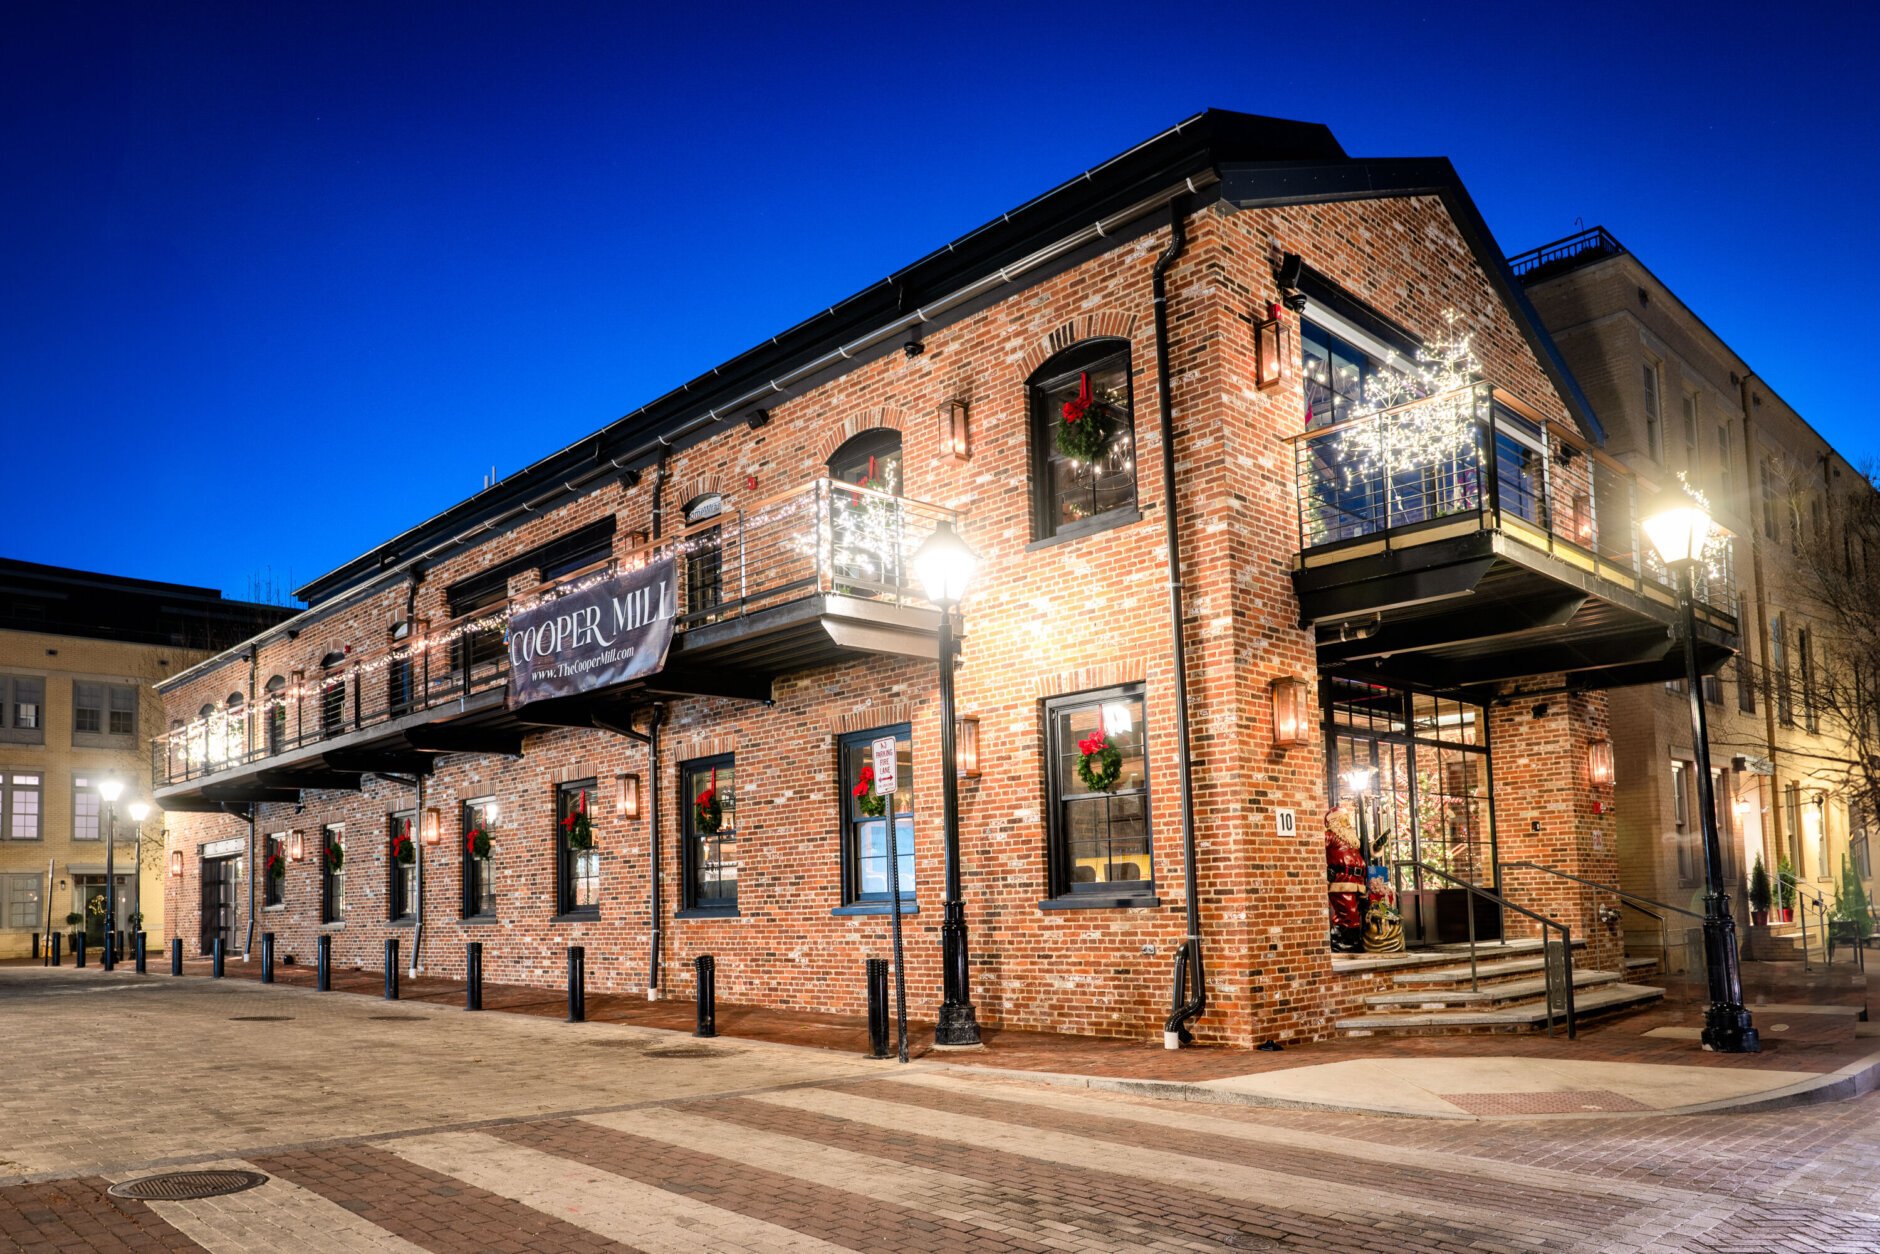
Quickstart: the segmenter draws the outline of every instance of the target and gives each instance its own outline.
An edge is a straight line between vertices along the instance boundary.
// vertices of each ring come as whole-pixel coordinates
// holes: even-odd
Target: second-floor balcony
[[[953,510],[821,478],[781,496],[699,519],[680,531],[445,622],[416,622],[387,645],[326,658],[243,706],[211,708],[152,742],[153,787],[166,809],[289,798],[305,787],[355,787],[362,772],[427,770],[430,757],[449,752],[520,753],[523,733],[538,726],[589,725],[596,708],[619,717],[622,702],[666,696],[724,696],[767,700],[774,677],[868,655],[937,656],[938,613],[919,596],[909,564],[913,552]],[[674,636],[664,669],[622,687],[509,709],[507,626],[511,615],[668,556],[676,563]]]
[[[1615,686],[1683,675],[1682,653],[1669,633],[1677,605],[1669,575],[1644,541],[1639,523],[1643,489],[1629,469],[1572,431],[1544,418],[1492,383],[1476,383],[1294,436],[1299,548],[1294,574],[1304,621],[1317,629],[1321,664],[1357,668],[1368,678],[1447,687],[1474,686],[1560,671],[1589,686]],[[1700,664],[1712,668],[1735,648],[1734,560],[1728,537],[1718,537],[1697,582]]]

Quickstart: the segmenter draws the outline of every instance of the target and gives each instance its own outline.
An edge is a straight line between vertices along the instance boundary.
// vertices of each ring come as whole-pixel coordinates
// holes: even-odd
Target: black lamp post
[[[130,804],[127,808],[134,824],[134,865],[132,887],[131,914],[134,926],[128,929],[135,957],[135,935],[142,932],[141,895],[141,858],[142,844],[141,829],[143,821],[148,817],[151,807],[147,802],[138,801]]]
[[[98,790],[105,807],[106,881],[106,913],[103,940],[103,968],[109,972],[115,967],[115,938],[116,904],[114,862],[116,803],[123,789],[123,781],[113,776],[100,780]]]
[[[974,1046],[980,1044],[980,1033],[970,995],[968,936],[961,897],[958,819],[957,759],[955,728],[954,674],[956,647],[952,618],[976,566],[977,557],[954,532],[951,522],[942,520],[911,558],[927,600],[941,611],[938,641],[941,712],[941,753],[945,874],[945,900],[942,926],[943,962],[943,1000],[936,1027],[936,1046]],[[898,893],[898,883],[890,890]]]
[[[1696,653],[1694,575],[1713,525],[1707,512],[1694,502],[1676,504],[1642,521],[1649,539],[1676,579],[1685,661],[1685,675],[1694,741],[1693,749],[1699,809],[1704,839],[1706,889],[1703,926],[1710,1002],[1701,1036],[1704,1048],[1717,1052],[1760,1052],[1759,1036],[1742,1001],[1735,928],[1728,897],[1721,884],[1721,855],[1709,755],[1707,720]]]

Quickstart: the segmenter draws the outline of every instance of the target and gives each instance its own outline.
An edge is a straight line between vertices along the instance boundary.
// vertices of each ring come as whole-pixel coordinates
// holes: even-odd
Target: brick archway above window
[[[1147,660],[1142,657],[1124,657],[1115,660],[1073,670],[1036,673],[1030,683],[1035,696],[1044,698],[1147,680]]]
[[[687,490],[680,503],[682,507],[706,496],[725,494],[721,475],[716,472],[708,472],[700,475],[689,484]]]
[[[1093,338],[1112,338],[1131,339],[1137,316],[1113,310],[1097,311],[1071,319],[1036,341],[1017,362],[1017,371],[1021,381],[1026,380],[1048,359],[1074,344]]]
[[[817,452],[817,460],[825,463],[848,440],[865,431],[884,428],[899,431],[905,431],[907,419],[905,412],[892,406],[877,406],[863,411],[836,424],[824,438]]]

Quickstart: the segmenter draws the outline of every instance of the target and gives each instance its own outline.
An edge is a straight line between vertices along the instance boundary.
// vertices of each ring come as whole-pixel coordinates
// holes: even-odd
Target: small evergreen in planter
[[[1748,891],[1752,924],[1761,926],[1768,922],[1768,914],[1772,899],[1771,883],[1760,852],[1754,864]]]
[[[1848,857],[1844,852],[1839,883],[1836,888],[1831,925],[1836,941],[1857,944],[1872,932],[1872,916],[1869,902],[1863,886]]]
[[[1775,886],[1776,898],[1775,907],[1782,922],[1789,922],[1792,917],[1792,908],[1797,880],[1792,867],[1785,855],[1779,855]]]

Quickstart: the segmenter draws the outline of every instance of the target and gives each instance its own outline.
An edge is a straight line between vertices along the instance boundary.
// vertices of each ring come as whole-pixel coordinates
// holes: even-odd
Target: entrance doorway
[[[106,927],[107,899],[107,877],[99,874],[73,875],[74,910],[83,916],[83,927],[88,946],[97,949],[102,946]],[[127,928],[130,911],[130,877],[121,874],[116,877],[116,914],[115,929],[122,935]]]
[[[225,953],[229,947],[235,926],[242,858],[238,855],[203,859],[201,877],[200,952],[205,955],[213,953],[213,941],[218,937],[223,938]]]

